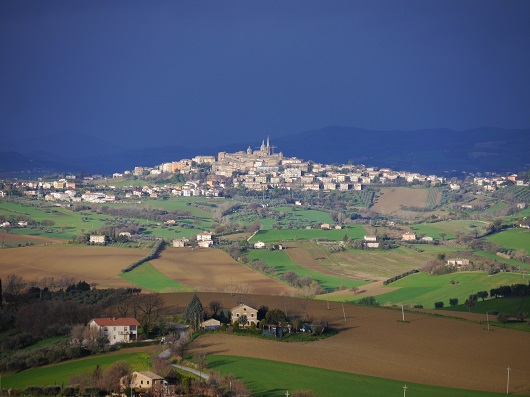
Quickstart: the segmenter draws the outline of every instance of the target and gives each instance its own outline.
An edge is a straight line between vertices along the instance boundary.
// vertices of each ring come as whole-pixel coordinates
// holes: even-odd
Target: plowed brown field
[[[407,324],[400,322],[401,312],[397,310],[344,305],[346,321],[344,321],[342,305],[330,303],[330,311],[325,302],[282,297],[252,296],[232,296],[208,294],[199,294],[204,306],[214,299],[220,299],[228,308],[242,298],[248,303],[259,305],[265,304],[270,308],[287,308],[289,315],[309,316],[329,322],[340,331],[338,335],[322,340],[305,343],[287,343],[215,333],[205,335],[193,342],[194,352],[261,358],[334,370],[439,386],[497,392],[501,393],[506,391],[506,368],[510,366],[510,390],[516,394],[530,394],[530,338],[529,333],[501,328],[487,331],[485,326],[474,322],[431,316],[419,313],[406,313]],[[183,308],[191,298],[191,294],[167,295],[167,302],[173,308]]]
[[[66,240],[62,239],[52,238],[40,236],[35,236],[14,234],[4,233],[0,233],[0,243],[4,243],[8,245],[17,244],[24,244],[29,243],[37,245],[54,244],[63,244],[67,242]]]
[[[161,253],[160,258],[150,261],[156,269],[174,280],[198,290],[207,291],[224,292],[228,290],[235,291],[242,288],[250,287],[252,293],[274,295],[296,293],[294,289],[282,283],[269,278],[258,272],[250,269],[234,260],[224,251],[210,248],[201,249],[181,248],[167,248]]]
[[[57,245],[55,246],[40,246],[4,249],[0,250],[0,279],[12,273],[18,275],[28,280],[33,280],[45,277],[53,277],[57,279],[64,275],[73,277],[77,280],[83,280],[90,284],[97,283],[99,288],[123,287],[130,286],[130,283],[118,276],[125,267],[147,254],[149,250],[139,249],[90,246],[79,246]]]

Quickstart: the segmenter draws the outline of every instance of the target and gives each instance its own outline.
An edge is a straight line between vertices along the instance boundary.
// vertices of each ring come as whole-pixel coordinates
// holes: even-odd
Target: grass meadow
[[[162,293],[177,292],[183,292],[192,291],[192,288],[189,287],[175,281],[157,270],[151,263],[147,262],[129,272],[121,273],[120,277],[132,283],[132,285],[156,292]]]
[[[456,238],[455,232],[470,233],[476,230],[480,236],[486,231],[487,223],[479,221],[463,220],[456,220],[454,221],[445,221],[433,223],[425,223],[413,225],[411,227],[416,234],[421,233],[426,233],[426,235],[437,239],[442,239],[438,234],[442,232],[446,233],[445,240],[448,240]]]
[[[291,395],[295,390],[310,390],[318,397],[356,396],[361,397],[367,396],[378,397],[399,396],[403,394],[405,382],[407,386],[407,395],[414,396],[445,397],[479,397],[498,396],[502,394],[495,393],[456,389],[416,384],[400,381],[348,373],[259,359],[217,355],[208,355],[208,368],[224,374],[234,374],[237,378],[241,379],[250,387],[254,394],[263,397],[276,397],[286,395],[287,390]]]
[[[100,355],[65,362],[41,367],[34,368],[9,375],[2,375],[2,389],[11,389],[9,388],[21,389],[30,386],[65,385],[69,385],[71,378],[75,375],[91,372],[99,365],[104,370],[114,363],[123,360],[129,362],[133,370],[146,370],[150,369],[151,359],[151,355],[147,353],[127,353]]]
[[[511,249],[517,249],[526,250],[530,255],[530,229],[516,228],[511,228],[487,237],[486,239],[493,242],[497,243],[503,247]]]
[[[28,235],[52,237],[66,239],[70,239],[75,235],[81,234],[84,231],[100,228],[109,217],[95,213],[75,212],[57,207],[47,207],[39,208],[8,202],[0,202],[0,211],[6,215],[24,214],[30,217],[35,221],[40,223],[45,220],[54,220],[54,226],[46,227],[45,230],[29,228],[13,228],[10,233]]]
[[[285,251],[253,250],[249,250],[249,259],[260,259],[269,265],[275,268],[277,273],[280,275],[286,272],[290,271],[294,272],[300,277],[310,276],[320,284],[324,288],[329,291],[334,290],[343,285],[349,288],[366,284],[366,282],[329,275],[314,271],[306,268],[293,262],[289,257]]]
[[[463,272],[437,276],[424,273],[417,273],[404,278],[388,285],[389,288],[398,288],[394,291],[376,296],[377,301],[381,304],[391,304],[412,306],[418,304],[423,305],[424,308],[429,309],[434,308],[434,303],[438,301],[444,302],[445,306],[449,306],[449,299],[456,298],[462,303],[472,294],[485,289],[489,294],[490,289],[496,287],[503,285],[509,285],[526,282],[526,280],[521,274],[507,273],[501,273],[490,276],[483,272]],[[450,283],[452,279],[455,284]]]
[[[530,313],[530,297],[508,297],[506,298],[499,298],[487,299],[484,301],[479,300],[476,305],[476,306],[471,309],[471,312],[476,313],[483,313],[496,311],[500,313],[505,313],[513,315],[517,315],[519,313]],[[461,304],[454,307],[444,308],[444,310],[467,312],[469,309],[465,305]]]
[[[329,230],[312,229],[308,230],[304,229],[292,229],[270,230],[260,230],[251,240],[251,242],[263,241],[264,242],[277,242],[297,240],[325,239],[333,241],[340,241],[347,234],[350,239],[362,239],[367,233],[363,226],[353,226],[338,230],[333,229]]]

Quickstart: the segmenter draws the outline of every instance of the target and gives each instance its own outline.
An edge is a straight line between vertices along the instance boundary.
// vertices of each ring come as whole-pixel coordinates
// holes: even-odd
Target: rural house
[[[167,394],[163,392],[167,389],[167,381],[162,377],[150,371],[136,371],[131,374],[120,378],[120,386],[122,389],[131,388],[137,393],[145,393],[152,395]]]
[[[106,240],[106,236],[104,235],[90,235],[90,241],[89,239],[90,244],[105,244]]]
[[[207,232],[203,232],[196,235],[197,242],[198,241],[208,241],[212,240],[212,233]]]
[[[268,336],[277,338],[281,338],[286,334],[291,333],[291,326],[282,326],[275,324],[264,324],[263,327],[262,335],[264,336]]]
[[[469,265],[470,263],[469,259],[454,258],[456,259],[451,259],[447,260],[447,266],[459,266],[457,267]]]
[[[364,236],[364,241],[363,243],[364,247],[369,248],[379,248],[379,242],[377,242],[377,237],[372,235],[368,235],[370,236]]]
[[[221,323],[219,322],[221,321],[212,318],[204,321],[200,324],[200,328],[202,329],[209,330],[214,330],[219,328]]]
[[[189,241],[190,240],[186,238],[183,238],[179,239],[174,239],[172,243],[173,247],[181,248],[186,246],[186,245]]]
[[[92,329],[96,329],[99,333],[99,335],[108,339],[109,344],[126,343],[132,342],[137,340],[138,328],[141,324],[134,318],[93,318],[87,325]]]
[[[258,322],[257,317],[257,310],[247,305],[243,304],[239,304],[239,305],[231,309],[232,317],[232,323],[238,322],[238,318],[243,315],[246,315],[247,319],[247,323],[242,325],[245,327],[248,327],[253,323],[257,325]]]
[[[261,249],[265,248],[265,243],[261,241],[257,241],[259,242],[254,243],[254,248],[257,249]]]
[[[213,241],[211,240],[207,240],[203,241],[198,241],[198,246],[204,248],[208,248],[213,246]]]
[[[416,234],[411,232],[407,232],[402,235],[402,241],[415,241],[416,239]]]

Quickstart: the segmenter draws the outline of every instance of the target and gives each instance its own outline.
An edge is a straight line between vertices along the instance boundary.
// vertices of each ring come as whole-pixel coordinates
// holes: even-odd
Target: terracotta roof
[[[91,320],[94,321],[97,325],[102,326],[131,326],[133,325],[140,326],[140,323],[134,318],[95,318]]]

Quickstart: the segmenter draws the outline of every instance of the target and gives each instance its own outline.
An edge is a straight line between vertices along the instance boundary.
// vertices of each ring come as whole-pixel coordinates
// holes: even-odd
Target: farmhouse
[[[208,248],[213,246],[213,241],[211,240],[206,240],[202,241],[198,241],[198,246],[204,248]]]
[[[120,385],[122,389],[131,388],[137,393],[158,394],[166,388],[168,383],[164,378],[152,372],[148,371],[144,371],[136,372],[136,371],[129,375],[120,378]]]
[[[469,259],[454,258],[456,259],[451,259],[447,260],[447,266],[465,266],[470,264],[470,263]]]
[[[172,243],[173,247],[181,248],[186,246],[186,245],[189,241],[190,240],[186,238],[183,238],[179,239],[174,239]]]
[[[89,239],[90,244],[105,244],[106,238],[106,236],[104,235],[90,235],[90,241]]]
[[[402,240],[405,241],[415,241],[416,239],[416,234],[411,232],[407,232],[402,235]]]
[[[324,223],[320,225],[322,231],[323,230],[329,230],[331,229],[331,225],[327,223]]]
[[[196,237],[197,241],[208,241],[212,240],[212,233],[206,232],[202,232],[204,233],[198,233]]]
[[[137,331],[140,324],[135,318],[93,318],[88,324],[89,328],[97,331],[99,335],[108,338],[109,344],[126,343],[132,342],[137,340]]]
[[[255,243],[254,244],[254,248],[257,249],[261,249],[265,248],[265,243],[260,241],[259,241]]]
[[[220,326],[220,321],[212,318],[213,319],[206,320],[201,323],[200,326],[201,329],[212,330],[218,329]]]
[[[368,235],[370,236],[364,236],[364,241],[363,243],[364,247],[371,248],[379,248],[379,242],[377,242],[377,237],[372,235]]]
[[[247,318],[247,322],[242,326],[246,327],[250,326],[252,322],[257,325],[258,322],[257,317],[257,310],[247,305],[243,304],[239,304],[239,305],[231,309],[232,317],[232,322],[234,323],[238,322],[238,318],[244,314]]]

